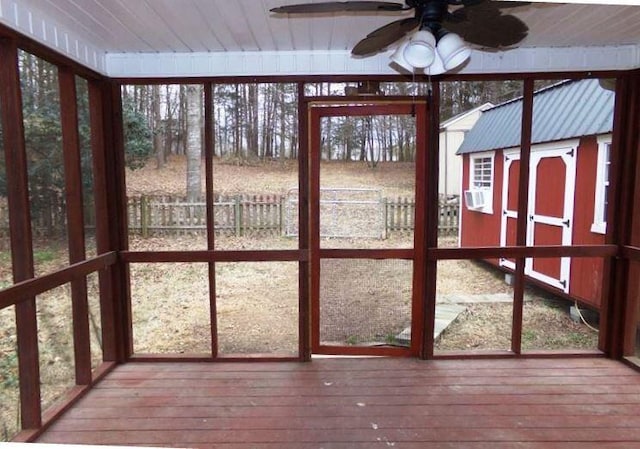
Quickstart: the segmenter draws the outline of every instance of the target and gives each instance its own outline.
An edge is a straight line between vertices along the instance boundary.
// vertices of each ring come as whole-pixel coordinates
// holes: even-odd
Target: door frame
[[[425,327],[425,274],[426,254],[424,250],[426,241],[426,208],[419,206],[426,204],[426,175],[429,122],[429,113],[428,102],[424,97],[414,98],[401,98],[377,99],[355,98],[319,99],[309,98],[306,109],[308,121],[307,147],[309,152],[308,159],[308,177],[309,273],[310,348],[312,354],[355,355],[372,356],[417,356],[421,353]],[[416,115],[415,203],[414,243],[411,249],[321,249],[320,244],[320,159],[321,118],[335,116],[366,116],[368,115]],[[341,259],[342,258],[413,260],[411,312],[411,343],[409,347],[383,346],[379,347],[349,346],[334,346],[322,345],[320,340],[320,264],[322,259]]]

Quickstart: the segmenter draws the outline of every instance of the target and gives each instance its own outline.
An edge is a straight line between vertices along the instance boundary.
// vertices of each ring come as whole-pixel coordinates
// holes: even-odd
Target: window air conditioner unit
[[[485,190],[466,190],[464,193],[466,208],[472,210],[482,209],[485,205]]]

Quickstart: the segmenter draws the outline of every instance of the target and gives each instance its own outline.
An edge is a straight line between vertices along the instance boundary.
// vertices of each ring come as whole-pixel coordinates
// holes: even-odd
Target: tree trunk
[[[287,112],[285,95],[284,86],[279,85],[278,89],[279,113],[280,126],[279,151],[279,156],[281,161],[284,162],[286,155],[286,146],[285,146],[287,131],[286,125],[287,121],[286,118]]]
[[[233,111],[234,117],[234,154],[236,158],[241,159],[241,141],[242,137],[241,130],[241,109],[240,92],[239,85],[235,83],[235,107]]]
[[[366,162],[367,158],[366,148],[367,138],[367,134],[366,123],[363,119],[358,120],[359,125],[358,133],[360,141],[360,153],[359,162]]]
[[[153,118],[152,122],[153,130],[153,145],[156,158],[156,169],[162,169],[166,162],[166,156],[161,133],[162,125],[160,101],[160,89],[159,85],[153,85],[152,90],[152,102]]]
[[[187,158],[187,197],[189,201],[195,201],[201,196],[201,172],[202,150],[201,127],[202,115],[200,85],[188,85],[186,89],[187,93],[187,144],[186,148]]]
[[[168,155],[172,154],[173,150],[174,135],[173,128],[174,124],[173,115],[174,110],[178,110],[178,103],[174,103],[172,99],[170,86],[166,86],[166,95],[165,97],[167,114],[166,119],[164,130],[164,152],[165,162]]]
[[[245,101],[245,110],[246,114],[245,119],[246,129],[247,151],[249,158],[260,158],[259,138],[258,104],[258,85],[253,83],[247,85]]]

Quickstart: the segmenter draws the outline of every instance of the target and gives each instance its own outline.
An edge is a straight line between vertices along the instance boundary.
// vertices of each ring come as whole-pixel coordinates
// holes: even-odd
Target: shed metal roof
[[[588,135],[606,134],[612,131],[615,93],[601,87],[598,79],[583,80],[563,82],[536,92],[534,96],[532,140],[533,144],[556,141]],[[516,147],[520,146],[521,132],[522,98],[501,104],[484,112],[476,124],[467,134],[457,153],[461,154]]]
[[[493,104],[488,102],[469,110],[465,111],[454,116],[440,123],[440,129],[441,131],[462,119],[479,110],[481,111],[485,111],[495,106]]]

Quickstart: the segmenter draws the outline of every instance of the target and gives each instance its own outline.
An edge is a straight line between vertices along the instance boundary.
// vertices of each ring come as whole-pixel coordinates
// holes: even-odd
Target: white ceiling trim
[[[389,65],[389,52],[363,59],[353,58],[348,51],[291,51],[287,52],[248,52],[176,53],[126,53],[106,55],[107,75],[113,77],[162,77],[241,76],[331,75],[398,74]],[[609,70],[625,70],[640,67],[640,47],[635,45],[624,46],[548,48],[522,48],[499,52],[489,52],[473,51],[469,63],[458,72],[467,74],[486,73],[514,73]]]
[[[104,74],[106,70],[105,65],[105,51],[96,47],[82,39],[74,33],[60,27],[53,21],[43,15],[38,11],[19,2],[11,0],[0,0],[0,22],[47,46],[85,66]]]

